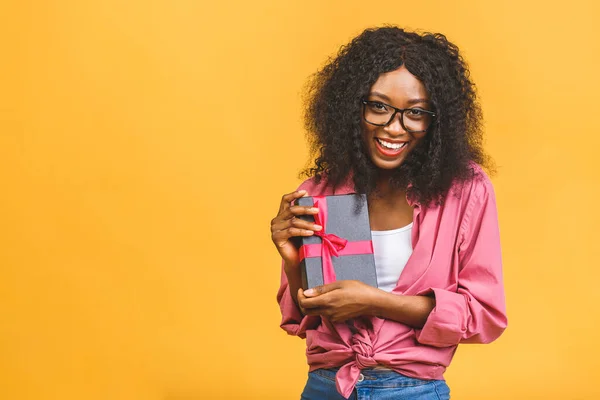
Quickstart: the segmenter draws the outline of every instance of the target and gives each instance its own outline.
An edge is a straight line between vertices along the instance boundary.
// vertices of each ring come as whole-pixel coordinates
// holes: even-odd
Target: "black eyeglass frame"
[[[401,109],[380,101],[371,101],[362,99],[361,101],[363,105],[363,119],[368,123],[375,126],[379,126],[384,127],[390,124],[394,119],[397,114],[400,113],[400,124],[404,130],[410,133],[425,133],[431,127],[431,123],[426,130],[415,131],[408,129],[404,124],[403,117],[404,119],[404,112],[408,110],[415,110],[415,109],[430,115],[432,118],[436,118],[436,113],[432,111],[426,110],[418,107]],[[380,104],[390,108],[394,110],[394,111],[387,123],[383,124],[378,124],[368,121],[365,115],[366,113],[366,106],[369,104]]]

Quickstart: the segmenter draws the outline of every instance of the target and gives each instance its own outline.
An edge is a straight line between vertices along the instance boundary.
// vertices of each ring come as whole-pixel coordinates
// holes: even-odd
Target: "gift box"
[[[301,260],[301,269],[303,289],[307,289],[340,280],[358,280],[377,288],[377,281],[366,195],[353,194],[348,195],[303,197],[296,200],[296,205],[307,206],[313,206],[319,208],[319,214],[314,216],[301,216],[300,218],[323,226],[322,230],[309,237],[296,237],[296,243],[299,248]]]

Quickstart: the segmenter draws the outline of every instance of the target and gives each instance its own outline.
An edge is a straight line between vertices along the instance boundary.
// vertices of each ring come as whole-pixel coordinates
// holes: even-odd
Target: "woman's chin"
[[[387,170],[392,171],[396,169],[401,166],[404,160],[404,157],[388,160],[390,159],[383,159],[375,155],[371,154],[371,161],[376,168],[383,171]]]

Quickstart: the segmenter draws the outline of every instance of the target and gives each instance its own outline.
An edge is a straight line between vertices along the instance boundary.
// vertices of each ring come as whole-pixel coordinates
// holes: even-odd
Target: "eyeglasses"
[[[365,121],[371,125],[380,126],[387,126],[393,121],[397,113],[400,113],[400,124],[405,131],[412,133],[422,133],[427,131],[436,115],[434,112],[418,108],[412,108],[400,109],[379,101],[374,101],[362,100],[363,106],[363,116]]]

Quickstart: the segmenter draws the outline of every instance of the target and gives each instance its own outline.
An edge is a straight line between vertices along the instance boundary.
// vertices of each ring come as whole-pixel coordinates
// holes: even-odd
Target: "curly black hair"
[[[441,203],[454,181],[466,181],[473,177],[472,162],[477,163],[492,173],[493,163],[482,149],[482,116],[475,89],[466,63],[459,53],[458,47],[447,40],[443,34],[410,32],[394,26],[368,29],[340,49],[339,53],[312,77],[307,86],[305,96],[305,124],[314,164],[303,171],[302,175],[315,178],[317,184],[324,178],[335,187],[345,181],[351,175],[357,192],[370,194],[376,191],[377,169],[370,160],[364,144],[361,123],[361,101],[381,74],[395,70],[403,65],[423,83],[436,113],[436,117],[426,136],[393,173],[391,180],[395,187],[406,188],[408,197],[422,204]]]

